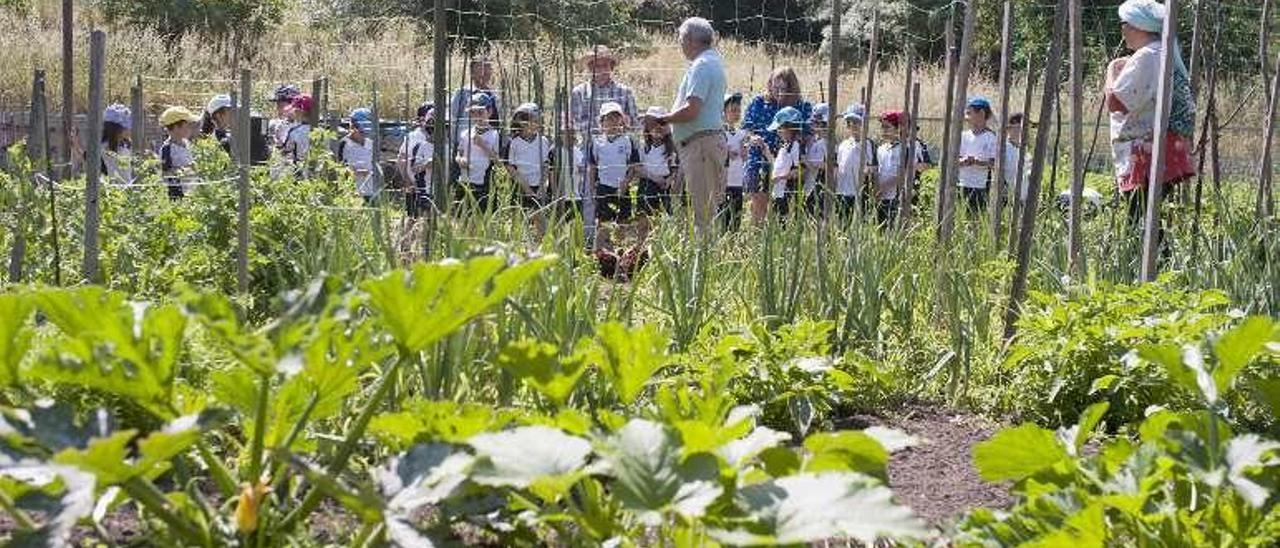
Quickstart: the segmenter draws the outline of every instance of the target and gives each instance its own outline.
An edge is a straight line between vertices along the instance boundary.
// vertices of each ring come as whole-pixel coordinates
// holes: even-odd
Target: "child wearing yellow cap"
[[[162,176],[168,188],[168,196],[175,200],[184,197],[191,189],[188,181],[194,162],[190,150],[190,140],[201,118],[182,106],[171,106],[161,114],[159,121],[168,136],[159,150],[162,169]]]

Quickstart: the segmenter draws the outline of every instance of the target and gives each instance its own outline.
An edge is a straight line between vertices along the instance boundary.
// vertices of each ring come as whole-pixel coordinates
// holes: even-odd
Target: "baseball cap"
[[[309,94],[301,93],[291,99],[289,108],[296,110],[299,110],[310,113],[314,106],[314,102],[312,98]]]
[[[602,104],[599,113],[599,118],[602,119],[607,116],[615,113],[625,115],[623,108],[619,103],[611,101]]]
[[[816,121],[817,120],[825,121],[829,119],[830,113],[830,106],[826,103],[819,103],[813,107],[811,114],[811,118]]]
[[[289,102],[301,93],[297,86],[290,84],[277,85],[272,94],[272,100],[277,103],[282,102]]]
[[[371,109],[362,107],[352,110],[349,116],[351,124],[357,127],[363,133],[367,133],[373,130],[373,119]]]
[[[648,119],[657,119],[668,114],[667,110],[663,107],[659,106],[651,106],[646,109],[646,111],[637,117],[641,120]]]
[[[784,107],[777,112],[774,117],[772,122],[768,127],[768,131],[775,131],[787,125],[798,125],[802,123],[803,117],[800,111],[793,107]]]
[[[975,109],[991,110],[991,103],[987,98],[980,96],[970,98],[967,104],[968,108]]]
[[[478,92],[471,95],[468,108],[475,108],[480,107],[487,108],[492,107],[494,103],[493,98],[490,94],[483,92]]]
[[[734,92],[725,95],[723,104],[726,105],[733,103],[741,103],[743,99],[742,93],[738,92]]]
[[[131,110],[122,104],[117,103],[108,106],[104,109],[103,118],[103,122],[112,123],[120,126],[127,130],[131,128]]]
[[[866,110],[864,105],[858,103],[849,105],[841,116],[847,121],[852,120],[857,121],[861,121],[865,119]]]
[[[228,108],[232,106],[232,101],[230,96],[226,94],[219,94],[212,97],[207,104],[204,111],[208,114],[213,114],[222,109],[223,108]]]
[[[540,116],[541,112],[540,107],[536,103],[528,102],[520,105],[514,111],[515,114],[526,113],[535,117]]]
[[[159,119],[160,125],[166,127],[181,122],[198,122],[200,118],[185,107],[177,106],[172,106],[163,111]]]

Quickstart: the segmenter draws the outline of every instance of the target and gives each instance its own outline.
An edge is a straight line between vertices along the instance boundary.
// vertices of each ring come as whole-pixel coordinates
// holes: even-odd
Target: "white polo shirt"
[[[781,177],[788,177],[800,162],[800,142],[797,140],[790,143],[784,143],[776,155],[773,164],[771,175],[773,182],[771,196],[776,199],[786,197],[787,179],[777,180]]]
[[[362,143],[357,142],[349,137],[344,137],[340,143],[340,153],[339,161],[352,170],[356,185],[357,194],[364,197],[371,197],[377,194],[377,189],[372,175],[373,163],[373,156],[372,139],[366,137]]]
[[[745,159],[746,153],[743,147],[750,132],[741,128],[725,130],[728,153],[727,157],[728,161],[726,172],[726,185],[730,188],[740,188],[744,186],[745,172]]]
[[[804,169],[804,193],[807,195],[813,192],[816,188],[818,176],[821,171],[825,167],[827,152],[827,143],[826,139],[820,136],[815,136],[814,140],[810,143],[805,153]]]
[[[974,157],[984,161],[994,161],[999,152],[996,133],[988,129],[976,133],[971,129],[966,129],[962,134],[959,154],[961,158]],[[988,185],[988,180],[992,167],[988,166],[967,165],[958,167],[958,175],[959,186],[966,188],[986,189]]]
[[[550,140],[540,134],[529,140],[517,135],[511,139],[508,148],[506,160],[516,171],[521,180],[531,188],[539,188],[542,183],[544,170],[550,158],[552,147]]]
[[[486,177],[493,161],[489,154],[474,142],[474,137],[478,134],[479,128],[473,127],[466,131],[465,142],[459,144],[460,153],[469,163],[467,167],[460,172],[460,182],[476,185],[483,185],[487,183]],[[499,135],[497,130],[493,128],[487,128],[484,133],[480,133],[481,138],[490,149],[497,153],[499,145]]]
[[[629,167],[640,162],[639,153],[630,137],[624,134],[611,138],[602,135],[595,138],[593,148],[597,171],[597,183],[610,188],[619,188],[621,184],[627,177]]]
[[[308,124],[302,123],[290,127],[287,133],[284,146],[283,151],[287,159],[292,162],[300,162],[305,161],[309,151],[310,145],[310,132],[311,128]]]
[[[878,166],[877,173],[876,196],[877,200],[890,200],[898,198],[897,189],[898,185],[895,180],[902,166],[902,156],[901,143],[882,143],[877,150],[877,160]],[[924,149],[918,144],[914,147],[916,166],[921,165],[924,160]],[[904,184],[910,184],[914,179],[914,174],[907,173]]]
[[[874,143],[868,140],[862,140],[846,139],[840,143],[837,152],[837,173],[836,194],[843,196],[859,196],[860,186],[859,174],[863,164],[863,157],[867,158],[867,165],[875,167],[878,163],[875,157]]]
[[[674,151],[668,151],[666,144],[659,144],[653,145],[645,144],[641,152],[640,157],[645,179],[660,182],[665,181],[672,173],[671,163],[668,153],[674,153]]]

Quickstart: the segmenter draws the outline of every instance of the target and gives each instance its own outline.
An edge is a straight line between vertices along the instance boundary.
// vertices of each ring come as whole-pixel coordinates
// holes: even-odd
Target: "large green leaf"
[[[163,428],[136,441],[136,459],[130,448],[136,435],[135,430],[124,430],[103,438],[93,439],[84,449],[66,448],[55,455],[54,462],[69,465],[94,474],[101,485],[117,485],[135,477],[151,477],[168,469],[170,460],[191,448],[200,438],[204,431],[220,422],[221,414],[210,412],[203,416],[190,415],[176,419]]]
[[[929,533],[925,524],[907,508],[893,503],[891,491],[869,476],[848,472],[809,473],[780,478],[742,488],[734,500],[750,519],[749,525],[740,529],[713,531],[713,535],[722,542],[743,545],[769,545],[806,543],[841,537],[853,539],[869,546],[882,538],[901,540],[924,539]]]
[[[176,414],[171,401],[177,361],[181,350],[186,318],[175,306],[125,301],[121,294],[91,286],[73,289],[43,290],[32,295],[36,305],[65,336],[51,347],[50,354],[32,368],[31,373],[35,377],[59,383],[76,385],[117,395],[129,399],[160,418],[173,418]]]
[[[1007,480],[1020,480],[1028,477],[1069,458],[1066,450],[1053,432],[1032,424],[1024,424],[1018,427],[1001,430],[990,439],[975,445],[973,452],[975,465],[983,479],[992,482]]]
[[[407,448],[419,442],[442,441],[460,445],[478,434],[503,428],[509,421],[509,417],[498,413],[491,407],[478,404],[462,404],[445,400],[415,400],[405,405],[405,411],[381,414],[373,418],[368,431],[382,441],[396,448]]]
[[[24,356],[30,347],[31,331],[28,325],[30,318],[32,306],[28,299],[21,295],[9,294],[11,295],[0,295],[0,387],[9,386],[18,380],[18,369]]]
[[[510,265],[503,256],[483,256],[464,261],[448,260],[436,263],[416,265],[411,272],[398,270],[364,284],[372,306],[380,315],[383,323],[398,345],[408,352],[418,352],[453,332],[510,295],[555,261],[553,256],[536,258]]]
[[[890,455],[877,440],[864,432],[854,431],[835,432],[814,434],[805,439],[804,445],[810,454],[803,469],[808,472],[823,472],[834,471],[857,472],[887,480],[887,466]]]
[[[670,510],[687,517],[701,517],[711,503],[724,492],[719,482],[719,464],[714,456],[702,452],[683,460],[678,434],[663,424],[641,419],[633,419],[607,440],[604,452],[609,471],[616,479],[613,489],[624,506],[639,512],[642,520],[652,524],[660,519],[661,513]]]
[[[498,356],[498,365],[529,385],[557,405],[563,405],[574,389],[575,385],[586,370],[579,356],[561,358],[555,345],[530,339],[526,339],[509,344]]]
[[[647,324],[629,329],[620,323],[610,322],[598,327],[595,338],[586,345],[586,355],[588,360],[600,367],[623,403],[631,405],[654,375],[669,363],[666,353],[670,340],[655,326]]]
[[[585,439],[568,435],[557,429],[545,426],[536,425],[520,427],[507,431],[481,434],[471,437],[467,442],[475,451],[478,459],[473,475],[473,481],[485,485],[525,488],[540,479],[567,475],[580,471],[592,449],[590,443]]]
[[[1251,317],[1219,338],[1214,345],[1214,352],[1217,358],[1217,366],[1212,373],[1219,393],[1226,393],[1233,387],[1236,377],[1273,338],[1275,331],[1275,327],[1271,320],[1264,317]]]
[[[29,463],[0,468],[0,489],[20,509],[30,513],[38,512],[44,516],[44,523],[35,531],[11,531],[10,542],[5,546],[70,546],[69,538],[76,523],[93,512],[95,481],[92,475],[73,467],[42,463]]]
[[[791,435],[788,433],[775,431],[766,427],[758,427],[745,437],[731,441],[718,449],[717,453],[733,468],[738,469],[765,451],[791,439]]]

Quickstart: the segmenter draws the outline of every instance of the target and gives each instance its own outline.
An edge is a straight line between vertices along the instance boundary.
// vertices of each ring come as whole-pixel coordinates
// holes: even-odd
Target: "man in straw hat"
[[[597,45],[589,49],[578,58],[578,67],[589,80],[574,87],[571,92],[570,104],[575,129],[580,132],[585,132],[594,127],[594,119],[603,103],[614,102],[621,106],[628,125],[637,119],[637,107],[633,92],[630,88],[613,80],[613,72],[618,68],[619,60],[607,46]]]

